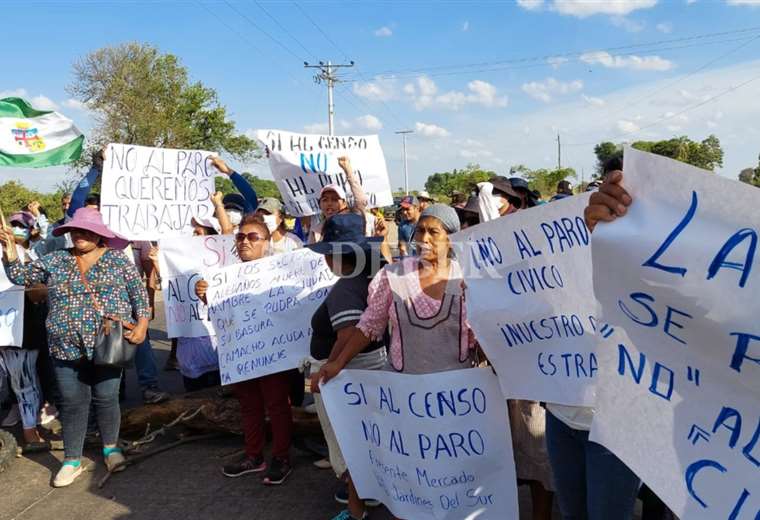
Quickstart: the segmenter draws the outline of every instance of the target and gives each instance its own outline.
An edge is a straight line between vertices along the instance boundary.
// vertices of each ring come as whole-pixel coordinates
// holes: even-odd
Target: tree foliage
[[[67,89],[72,96],[85,104],[92,112],[96,121],[92,136],[88,143],[88,153],[82,155],[82,163],[89,161],[90,153],[107,143],[114,142],[158,147],[198,149],[227,153],[240,160],[247,160],[253,157],[257,147],[255,141],[236,132],[234,122],[229,120],[225,107],[220,105],[216,92],[199,82],[191,83],[187,69],[175,55],[162,54],[153,46],[137,43],[129,43],[113,47],[105,47],[88,54],[74,64],[74,79]]]
[[[245,172],[241,174],[251,185],[259,198],[270,197],[280,198],[280,193],[275,182],[267,179],[261,179],[249,173]],[[215,181],[216,190],[221,192],[225,195],[229,193],[236,193],[237,191],[234,185],[230,179],[226,177],[218,176]]]
[[[660,141],[637,141],[632,143],[632,147],[644,151],[664,156],[711,171],[723,166],[723,151],[718,138],[713,134],[699,142],[694,141],[686,136],[682,136]],[[597,158],[596,172],[597,176],[601,176],[604,164],[613,157],[622,153],[622,146],[609,142],[602,142],[595,146],[594,151]]]
[[[760,187],[760,155],[758,158],[758,166],[754,168],[746,168],[741,171],[738,177],[740,181],[749,184]]]
[[[550,197],[556,193],[557,184],[561,181],[570,178],[574,179],[578,176],[573,168],[566,167],[559,169],[541,169],[531,170],[526,168],[521,172],[521,177],[528,181],[529,187],[533,190],[537,190],[541,193],[542,197]],[[513,168],[512,171],[520,171]]]
[[[41,203],[41,208],[45,210],[48,220],[52,222],[62,218],[61,202],[62,190],[52,193],[48,193],[44,194],[27,188],[21,184],[15,181],[9,181],[0,185],[0,207],[3,213],[6,217],[15,212],[26,208],[29,203],[36,200]]]
[[[442,196],[450,199],[455,192],[460,192],[466,194],[470,193],[476,187],[477,183],[486,181],[495,176],[495,172],[484,170],[477,164],[469,164],[467,167],[461,170],[454,169],[450,172],[441,172],[435,173],[429,176],[425,183],[425,188],[431,195]]]

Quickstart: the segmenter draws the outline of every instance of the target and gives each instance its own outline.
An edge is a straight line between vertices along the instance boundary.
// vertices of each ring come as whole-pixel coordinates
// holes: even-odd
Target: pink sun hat
[[[130,241],[109,229],[103,222],[102,215],[97,209],[84,207],[77,210],[71,220],[53,230],[52,234],[55,236],[60,236],[73,230],[87,230],[102,237],[107,246],[114,249],[124,249]]]

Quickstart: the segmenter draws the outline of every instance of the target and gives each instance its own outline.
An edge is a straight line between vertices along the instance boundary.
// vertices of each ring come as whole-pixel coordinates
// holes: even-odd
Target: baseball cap
[[[417,198],[419,199],[423,199],[435,202],[437,200],[432,196],[425,190],[418,192]]]
[[[257,209],[266,211],[271,214],[273,214],[276,212],[282,212],[282,203],[277,199],[273,197],[264,197],[259,203]]]
[[[400,202],[400,206],[404,208],[413,207],[411,206],[418,207],[419,205],[419,201],[417,197],[410,195],[403,197]]]
[[[333,183],[327,185],[322,188],[320,192],[319,199],[321,199],[325,192],[331,191],[337,194],[340,199],[346,200],[346,194],[344,189],[337,184]]]
[[[240,211],[241,213],[245,211],[245,199],[241,194],[237,193],[231,193],[223,196],[223,202],[224,208],[229,210],[234,209]]]

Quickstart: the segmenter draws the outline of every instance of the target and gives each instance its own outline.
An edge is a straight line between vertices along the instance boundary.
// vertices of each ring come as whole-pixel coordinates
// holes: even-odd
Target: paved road
[[[159,519],[195,520],[253,518],[260,520],[315,520],[332,518],[340,509],[331,497],[338,486],[330,471],[318,470],[312,465],[314,455],[293,449],[295,471],[286,484],[278,488],[264,488],[255,477],[224,478],[218,468],[243,445],[240,438],[231,437],[222,439],[185,445],[155,456],[112,477],[103,489],[96,488],[105,471],[96,449],[87,449],[86,454],[90,471],[69,488],[57,489],[50,488],[50,479],[59,466],[62,452],[54,452],[17,459],[10,471],[0,475],[0,520],[48,520],[52,518],[64,520]],[[152,336],[159,367],[163,367],[170,346],[165,336],[162,309],[157,310],[158,319],[152,323]],[[177,393],[183,391],[179,373],[160,371],[161,383],[165,389]],[[127,382],[127,407],[140,403],[134,370],[129,372]],[[521,489],[521,518],[530,519],[526,489]],[[371,520],[386,520],[391,518],[383,508],[372,511]]]

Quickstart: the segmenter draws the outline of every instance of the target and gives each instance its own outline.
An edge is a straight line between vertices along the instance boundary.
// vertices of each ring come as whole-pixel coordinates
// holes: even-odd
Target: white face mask
[[[20,238],[24,240],[28,240],[30,237],[30,230],[25,228],[14,226],[12,228],[14,236]]]
[[[230,221],[232,225],[237,227],[240,223],[242,220],[242,213],[236,210],[227,210],[227,214]]]
[[[263,215],[263,220],[268,229],[270,233],[272,233],[276,230],[278,226],[277,221],[277,217],[274,215],[269,214],[271,215]]]

